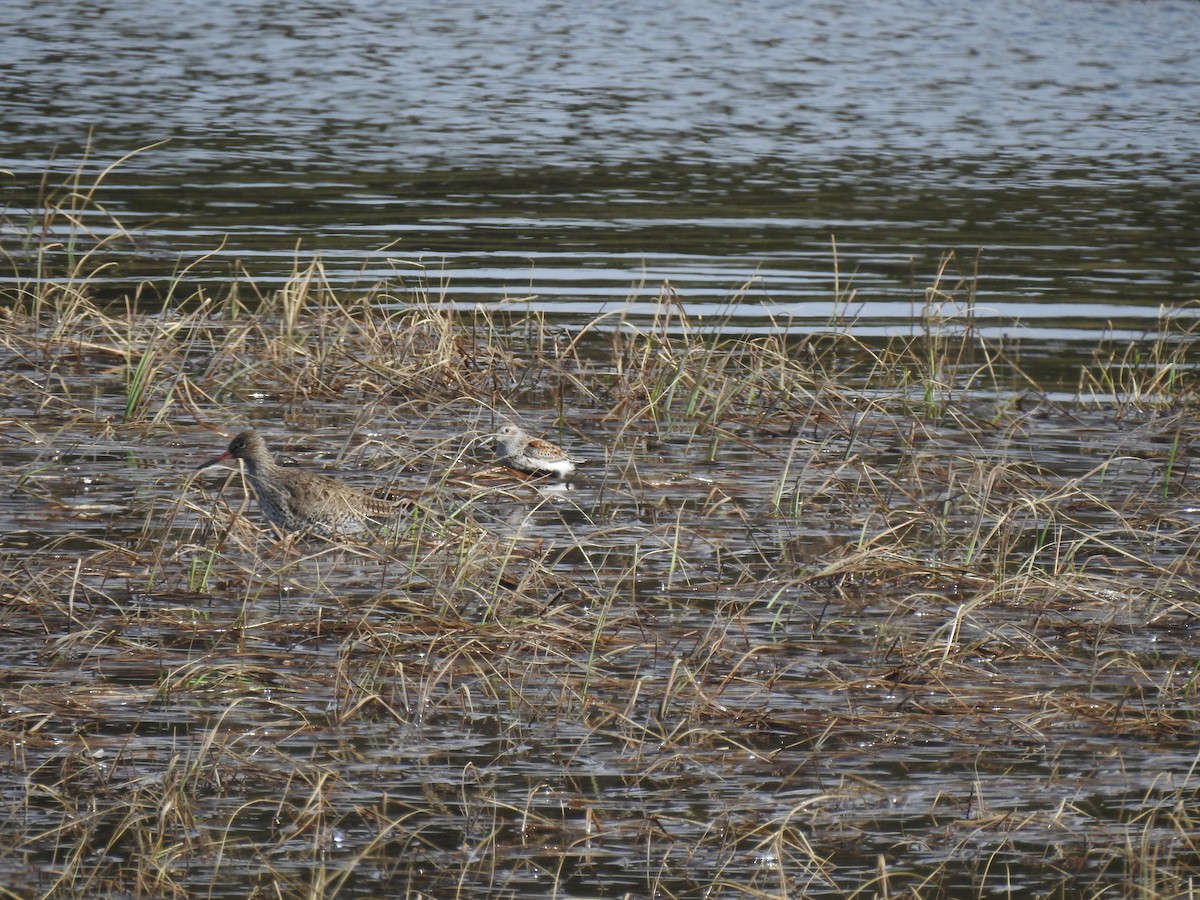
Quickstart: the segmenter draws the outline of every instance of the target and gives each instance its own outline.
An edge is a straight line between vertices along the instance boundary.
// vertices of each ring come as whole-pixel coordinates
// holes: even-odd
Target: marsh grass
[[[106,301],[89,284],[106,267],[95,193],[74,185],[46,208],[38,236],[7,260],[17,274],[3,310],[4,465],[11,475],[0,622],[8,664],[0,731],[5,757],[2,879],[29,886],[20,896],[347,896],[410,895],[861,896],[1181,896],[1200,875],[1196,842],[1196,585],[1194,321],[1173,313],[1136,346],[1101,346],[1070,397],[1037,382],[975,327],[973,278],[936,274],[912,334],[874,342],[854,336],[851,287],[837,280],[846,314],[822,333],[741,334],[724,318],[696,320],[667,284],[650,322],[612,314],[570,329],[508,308],[454,313],[429,295],[391,285],[339,296],[314,261],[273,293],[243,275],[224,295],[188,290],[185,265],[166,297]],[[416,495],[418,510],[371,542],[273,540],[238,478],[193,472],[246,423],[271,431],[285,455],[364,486]],[[520,418],[590,459],[567,488],[519,480],[495,467],[485,437],[504,418]]]

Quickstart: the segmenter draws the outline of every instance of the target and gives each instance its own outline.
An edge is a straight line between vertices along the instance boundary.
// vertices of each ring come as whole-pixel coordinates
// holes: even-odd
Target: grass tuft
[[[408,274],[349,296],[331,290],[320,261],[305,262],[279,291],[264,290],[243,272],[223,290],[189,288],[189,265],[162,296],[110,296],[99,282],[126,230],[96,231],[101,183],[56,186],[7,258],[0,384],[11,411],[0,427],[9,479],[0,570],[0,636],[8,661],[0,725],[7,817],[0,831],[0,879],[43,896],[277,896],[480,895],[979,896],[989,894],[1182,896],[1196,880],[1198,679],[1192,635],[1200,607],[1193,465],[1197,403],[1195,317],[1165,312],[1153,333],[1122,347],[1105,341],[1069,384],[1042,382],[1010,344],[988,342],[978,324],[974,273],[957,278],[949,256],[923,293],[911,333],[868,341],[854,329],[856,294],[835,271],[838,317],[821,331],[744,334],[730,314],[699,321],[667,284],[649,320],[615,312],[572,327],[502,305],[459,312]],[[194,472],[247,424],[266,430],[283,456],[361,487],[413,497],[416,509],[369,541],[274,539],[236,473]],[[512,417],[589,459],[567,486],[520,479],[496,466],[486,435]]]

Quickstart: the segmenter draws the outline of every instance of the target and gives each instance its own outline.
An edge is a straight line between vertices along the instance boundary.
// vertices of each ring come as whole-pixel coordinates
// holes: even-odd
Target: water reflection
[[[1196,121],[1187,112],[1200,85],[1190,46],[1200,15],[1193,3],[1043,5],[1016,1],[979,9],[961,4],[879,0],[847,6],[835,3],[771,4],[754,0],[621,6],[528,1],[497,8],[465,1],[415,11],[406,4],[350,2],[336,8],[225,0],[185,9],[169,3],[45,6],[22,0],[9,6],[8,68],[25,90],[9,98],[6,119],[17,140],[74,143],[93,125],[120,135],[179,135],[183,147],[158,165],[193,167],[204,160],[309,167],[426,168],[431,162],[592,165],[595,161],[821,159],[852,153],[955,157],[1102,158],[1192,154]]]
[[[85,180],[138,146],[170,138],[109,175],[99,198],[138,239],[126,270],[109,274],[114,292],[148,279],[164,287],[180,266],[216,250],[191,274],[221,284],[242,268],[267,289],[318,254],[333,285],[347,289],[389,279],[471,303],[531,296],[544,309],[585,317],[621,301],[654,301],[664,279],[700,315],[731,301],[777,314],[829,305],[837,287],[858,290],[864,328],[890,328],[889,303],[919,306],[951,251],[950,278],[983,276],[971,290],[1008,323],[1045,317],[1034,309],[1048,300],[1068,305],[1089,341],[1113,319],[1113,307],[1173,305],[1194,297],[1200,256],[1193,103],[1200,75],[1189,63],[1200,10],[1195,4],[1082,4],[1047,9],[1021,1],[988,8],[883,0],[853,6],[748,2],[626,7],[525,2],[499,10],[469,2],[414,12],[405,5],[356,2],[333,8],[219,2],[185,10],[170,4],[45,6],[17,0],[5,44],[10,91],[0,106],[7,143],[0,164],[15,171],[3,244],[16,252],[41,220],[38,192],[44,170],[73,171],[92,132]],[[85,218],[90,236],[103,236],[110,222]]]

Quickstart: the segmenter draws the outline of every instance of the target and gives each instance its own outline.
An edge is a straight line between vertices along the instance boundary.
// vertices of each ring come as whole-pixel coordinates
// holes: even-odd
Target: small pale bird
[[[497,457],[504,466],[532,475],[556,474],[564,478],[575,470],[576,465],[585,461],[573,457],[555,444],[531,436],[514,424],[505,424],[494,436],[497,446]]]
[[[250,430],[236,435],[224,453],[201,465],[199,469],[234,460],[242,460],[261,511],[281,536],[293,532],[312,533],[325,536],[358,534],[377,522],[386,521],[411,508],[411,502],[405,499],[391,500],[373,496],[342,484],[327,475],[278,466],[260,434]]]

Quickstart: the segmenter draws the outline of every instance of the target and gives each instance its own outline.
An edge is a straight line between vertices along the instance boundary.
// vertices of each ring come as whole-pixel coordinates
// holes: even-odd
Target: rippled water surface
[[[213,252],[191,275],[222,282],[238,263],[269,287],[315,253],[339,287],[389,280],[465,303],[520,300],[578,318],[632,300],[654,302],[665,279],[696,311],[711,313],[733,301],[741,327],[769,312],[814,328],[828,322],[835,301],[848,299],[863,330],[901,329],[932,287],[971,281],[984,325],[1032,341],[1094,338],[1110,326],[1136,338],[1159,305],[1176,306],[1196,298],[1200,196],[1197,161],[1199,69],[1192,60],[1200,10],[1195,3],[958,4],[903,2],[771,4],[446,4],[430,10],[380,2],[315,6],[222,2],[181,8],[168,4],[36,4],[11,3],[0,71],[12,87],[0,102],[8,214],[19,226],[45,169],[73,170],[91,133],[90,174],[139,147],[168,139],[110,174],[100,198],[138,238],[136,261],[112,278],[166,280],[180,263]]]
[[[55,3],[9,0],[0,29],[0,289],[54,281],[100,242],[88,282],[101,297],[158,313],[175,279],[220,298],[235,280],[248,307],[310,263],[345,297],[382,285],[378,308],[399,315],[420,295],[455,310],[544,310],[585,362],[489,357],[470,316],[453,344],[468,378],[498,367],[487,387],[448,393],[381,375],[394,360],[357,358],[337,340],[337,317],[278,345],[275,319],[236,348],[186,340],[167,309],[159,331],[126,347],[120,327],[49,317],[18,337],[12,315],[0,342],[0,514],[3,797],[0,880],[51,895],[146,858],[194,895],[380,896],[381,884],[441,895],[828,896],[930,887],[939,896],[1070,894],[1073,884],[1165,896],[1194,876],[1196,537],[1194,402],[1184,390],[1196,361],[1170,355],[1193,335],[1200,247],[1200,3],[1168,2],[557,3]],[[237,480],[193,469],[247,423],[268,432],[275,448],[360,486],[428,491],[445,528],[371,552],[338,545],[291,558],[266,537]],[[763,386],[747,413],[706,407],[725,370],[619,402],[619,388],[707,327],[728,336],[787,331],[786,358],[803,361],[831,325],[842,335],[932,334],[929,371],[889,375],[889,357],[834,399]],[[570,490],[488,480],[484,432],[507,412],[590,459]],[[655,322],[660,352],[621,357],[619,327]],[[813,365],[850,368],[874,351],[849,340]],[[132,415],[126,402],[140,359],[156,374]],[[236,334],[244,316],[205,323],[214,335]],[[937,341],[969,334],[959,357]]]

